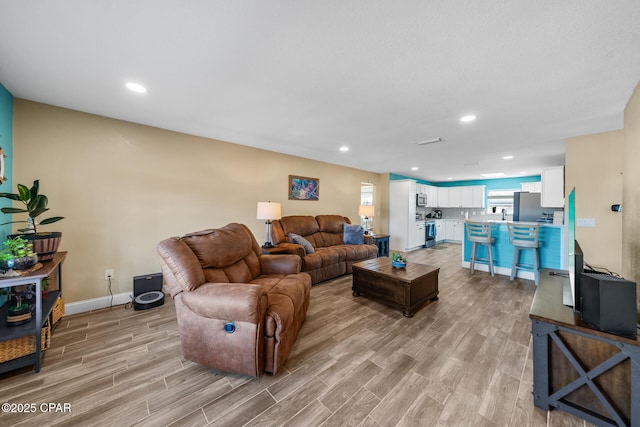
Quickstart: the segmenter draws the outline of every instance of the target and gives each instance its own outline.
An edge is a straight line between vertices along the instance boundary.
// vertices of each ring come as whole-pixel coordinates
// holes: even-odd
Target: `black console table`
[[[26,366],[35,365],[35,372],[39,372],[41,367],[42,346],[41,339],[41,330],[45,324],[47,317],[53,327],[52,311],[55,303],[61,292],[62,282],[62,264],[68,252],[57,252],[52,260],[42,262],[42,267],[30,273],[16,277],[0,279],[0,289],[28,284],[37,284],[36,290],[40,290],[43,278],[48,277],[49,292],[43,300],[40,292],[36,291],[36,300],[35,317],[28,323],[17,326],[8,327],[4,321],[0,321],[0,342],[35,334],[35,352],[0,364],[0,373],[5,372]],[[7,303],[0,310],[0,319],[6,319]]]
[[[563,305],[563,285],[570,279],[556,275],[550,276],[550,270],[542,270],[530,313],[533,341],[533,394],[535,406],[547,410],[555,408],[572,414],[598,426],[640,426],[640,342],[637,337],[625,337],[600,331],[581,321],[578,314],[571,308]]]

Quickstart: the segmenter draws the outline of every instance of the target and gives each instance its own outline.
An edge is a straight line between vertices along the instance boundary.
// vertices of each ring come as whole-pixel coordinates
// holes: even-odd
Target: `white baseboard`
[[[113,299],[109,296],[102,297],[68,303],[65,303],[65,315],[69,315],[81,313],[99,309],[107,308],[111,306],[126,304],[132,301],[132,293],[120,293],[113,295]]]
[[[535,274],[531,271],[521,271],[519,270],[516,277],[519,278],[531,280],[535,280]],[[511,268],[494,266],[494,273],[497,274],[511,276]],[[474,270],[479,271],[489,272],[488,264],[479,263],[475,263]],[[465,268],[470,268],[470,261],[463,261],[461,265]]]

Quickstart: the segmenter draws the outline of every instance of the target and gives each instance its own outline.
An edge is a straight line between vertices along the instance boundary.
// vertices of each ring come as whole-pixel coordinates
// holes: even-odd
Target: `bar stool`
[[[514,245],[514,255],[512,263],[512,269],[510,278],[512,281],[517,274],[517,270],[522,270],[533,271],[536,285],[539,283],[539,249],[540,245],[539,238],[539,231],[540,223],[515,222],[507,222],[510,245]],[[533,265],[529,264],[519,263],[520,253],[521,249],[532,249]]]
[[[492,228],[492,224],[489,222],[476,222],[467,220],[466,223],[467,234],[468,238],[472,243],[470,262],[470,271],[473,275],[475,264],[478,261],[487,263],[491,276],[494,276],[492,245],[495,241],[495,238],[491,236]],[[487,249],[488,258],[477,258],[477,251],[478,245],[485,245]]]

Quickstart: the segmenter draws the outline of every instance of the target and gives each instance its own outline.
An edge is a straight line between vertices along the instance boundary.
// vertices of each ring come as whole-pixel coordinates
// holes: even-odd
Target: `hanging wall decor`
[[[313,178],[289,175],[288,198],[290,200],[304,200],[319,201],[319,178]]]

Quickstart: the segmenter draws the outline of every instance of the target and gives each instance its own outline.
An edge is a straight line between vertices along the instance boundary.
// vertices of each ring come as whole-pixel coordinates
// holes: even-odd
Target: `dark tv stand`
[[[578,313],[563,305],[563,285],[570,279],[557,275],[549,276],[550,270],[542,270],[530,313],[532,324],[533,352],[533,396],[535,406],[545,410],[558,409],[572,414],[598,426],[640,426],[640,342],[637,337],[624,337],[600,331],[581,321]]]

